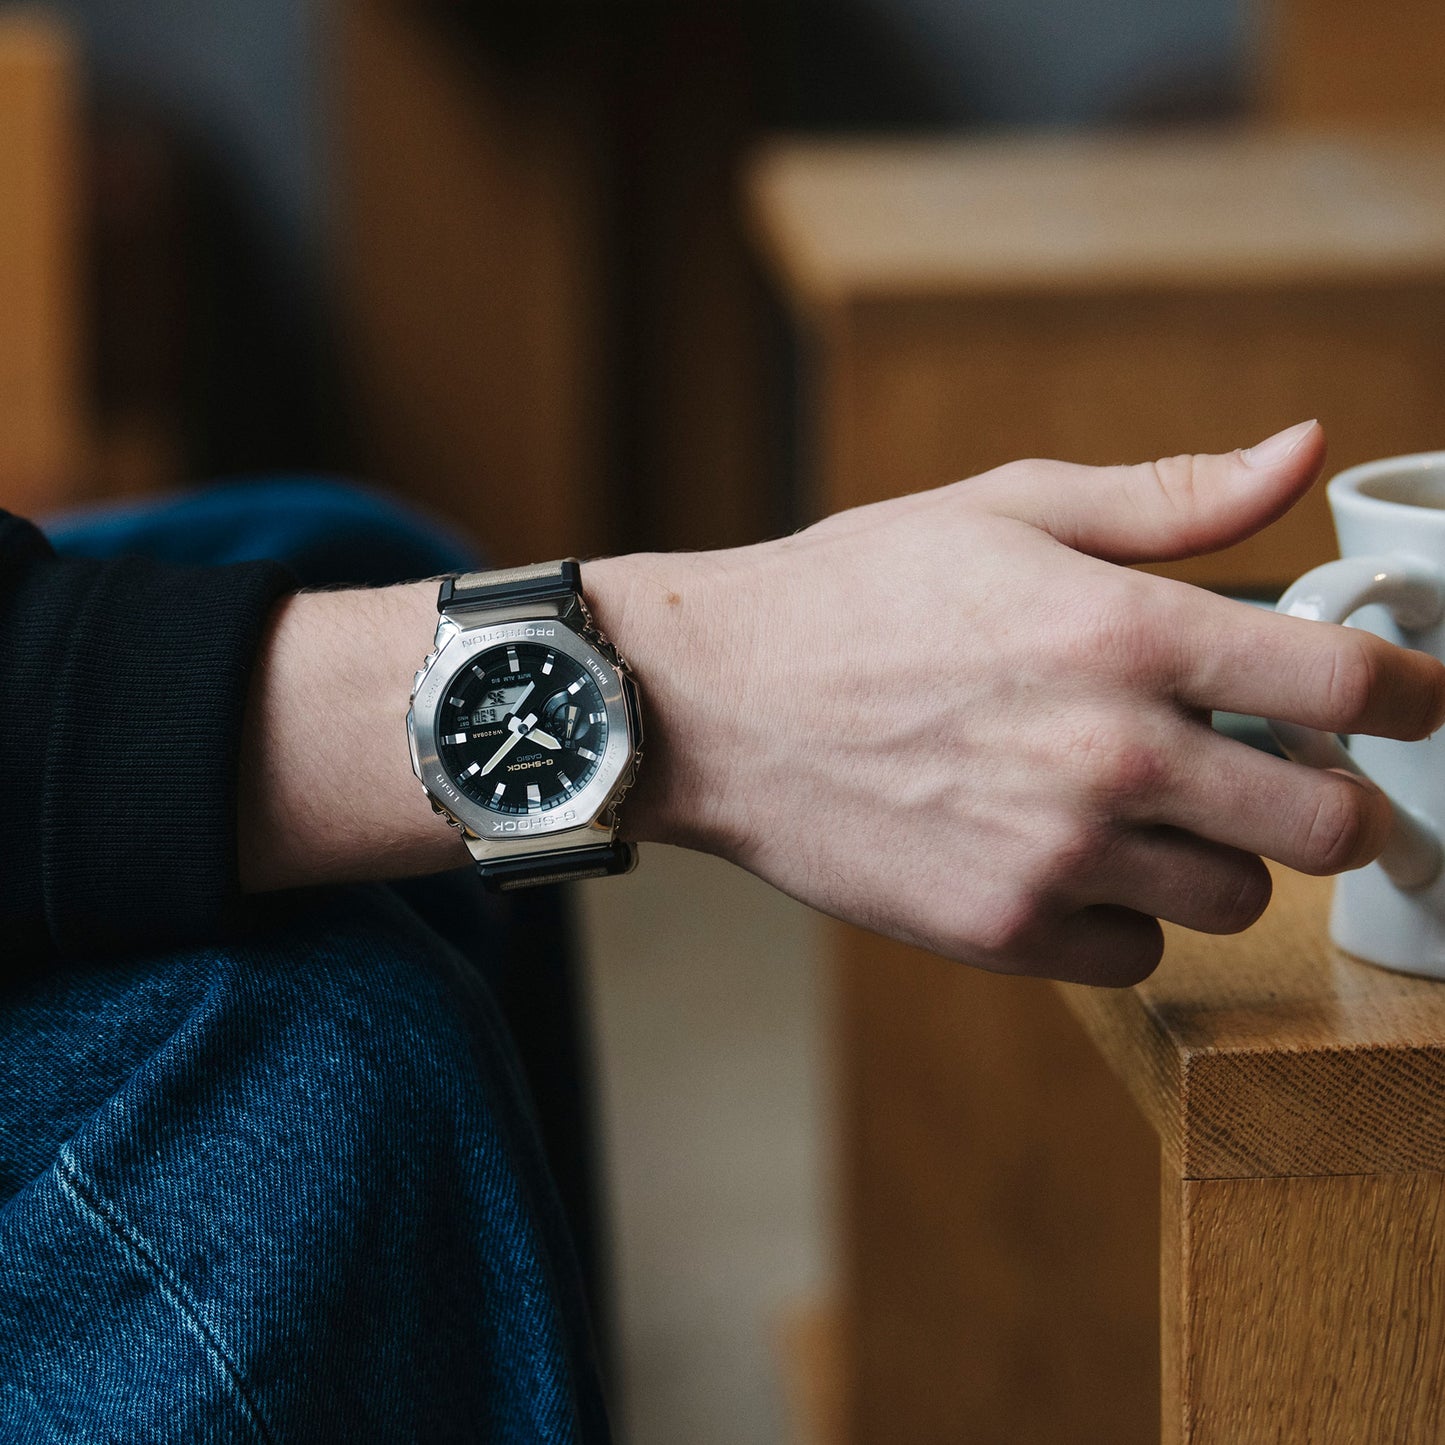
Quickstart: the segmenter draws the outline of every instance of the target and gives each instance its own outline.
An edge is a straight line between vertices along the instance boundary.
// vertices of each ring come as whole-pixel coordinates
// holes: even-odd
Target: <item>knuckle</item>
[[[1305,871],[1328,874],[1344,871],[1366,860],[1375,831],[1376,801],[1366,790],[1336,776],[1321,792],[1309,821],[1303,847]]]
[[[1111,845],[1112,831],[1101,822],[1079,817],[1062,824],[1042,851],[1038,886],[1041,891],[1049,892],[1070,887],[1083,875],[1098,868]]]
[[[1013,891],[999,891],[975,917],[967,944],[988,955],[1003,956],[1015,955],[1027,950],[1046,921],[1046,909],[1041,895],[1024,889]]]
[[[1109,814],[1132,809],[1155,796],[1164,780],[1165,761],[1158,747],[1140,735],[1138,728],[1127,720],[1104,719],[1077,730],[1070,742],[1070,751],[1075,760],[1086,798]]]
[[[1017,493],[1024,491],[1047,474],[1050,463],[1032,459],[1011,460],[970,478],[966,478],[954,484],[966,495],[982,500],[992,500],[1007,506]]]
[[[1158,591],[1147,586],[1151,579],[1120,569],[1116,574],[1099,581],[1090,593],[1088,609],[1080,620],[1080,635],[1075,641],[1085,660],[1127,677],[1151,676],[1163,665],[1169,633],[1162,621]]]
[[[1325,694],[1330,716],[1337,731],[1353,732],[1366,717],[1379,675],[1378,655],[1374,646],[1361,633],[1342,629],[1342,636],[1332,653],[1329,673],[1325,681]]]

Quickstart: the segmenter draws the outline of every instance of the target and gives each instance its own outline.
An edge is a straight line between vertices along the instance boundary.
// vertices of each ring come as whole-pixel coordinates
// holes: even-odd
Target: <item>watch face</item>
[[[541,643],[523,641],[498,645],[474,655],[449,684],[439,707],[437,728],[440,762],[459,790],[483,808],[498,814],[539,814],[558,806],[575,796],[597,772],[608,746],[607,706],[595,681],[579,663]]]

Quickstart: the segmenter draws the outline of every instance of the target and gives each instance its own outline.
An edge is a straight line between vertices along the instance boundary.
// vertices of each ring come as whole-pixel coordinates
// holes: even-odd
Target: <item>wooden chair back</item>
[[[81,270],[78,218],[79,168],[78,69],[74,48],[65,27],[39,12],[0,15],[0,508],[30,514],[74,499],[81,474],[80,336]]]

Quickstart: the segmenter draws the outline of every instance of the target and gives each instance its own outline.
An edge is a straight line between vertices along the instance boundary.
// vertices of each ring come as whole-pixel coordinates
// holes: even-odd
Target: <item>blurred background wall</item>
[[[92,353],[97,439],[91,489],[108,493],[275,466],[360,470],[414,492],[507,552],[543,546],[702,545],[741,540],[784,524],[789,481],[777,423],[787,418],[786,366],[732,206],[735,165],[761,131],[1058,124],[1221,115],[1237,105],[1244,61],[1237,4],[1129,0],[941,3],[925,0],[692,7],[647,0],[537,7],[388,0],[128,5],[115,0],[56,0],[81,42],[94,141],[89,172]],[[494,485],[506,479],[568,517],[551,537]],[[562,469],[587,473],[586,488],[557,487]]]

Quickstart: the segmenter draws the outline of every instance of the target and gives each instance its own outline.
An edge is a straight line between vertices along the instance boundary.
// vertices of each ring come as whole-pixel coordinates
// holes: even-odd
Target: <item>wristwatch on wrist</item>
[[[579,562],[568,560],[517,569],[466,574],[441,580],[434,648],[416,674],[407,724],[413,768],[434,809],[459,829],[487,886],[498,890],[628,872],[636,863],[636,847],[617,838],[619,804],[636,776],[642,739],[637,693],[626,662],[596,629],[581,593]]]

